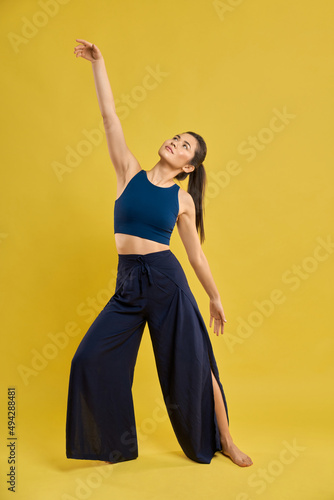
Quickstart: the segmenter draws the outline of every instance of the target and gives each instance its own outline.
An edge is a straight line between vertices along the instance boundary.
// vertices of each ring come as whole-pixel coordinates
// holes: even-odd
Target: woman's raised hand
[[[102,58],[102,55],[100,51],[96,45],[82,39],[76,39],[77,42],[80,42],[80,45],[78,45],[74,48],[74,52],[76,56],[77,57],[81,57],[88,60],[89,61],[94,62],[97,60]]]

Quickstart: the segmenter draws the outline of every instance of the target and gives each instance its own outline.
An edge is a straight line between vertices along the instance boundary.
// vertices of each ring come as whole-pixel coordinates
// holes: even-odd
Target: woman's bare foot
[[[221,453],[229,457],[234,463],[242,467],[246,467],[252,465],[253,463],[250,457],[241,451],[233,442],[234,441],[227,441],[229,442],[220,443],[222,444],[222,448]]]

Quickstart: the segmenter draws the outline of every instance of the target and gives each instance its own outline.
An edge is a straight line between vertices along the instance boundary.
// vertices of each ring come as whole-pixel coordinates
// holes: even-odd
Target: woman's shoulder
[[[191,195],[186,191],[184,189],[180,187],[179,192],[178,190],[179,204],[180,209],[179,214],[187,212],[191,212],[195,209],[194,201]]]
[[[179,192],[179,198],[186,203],[190,203],[193,202],[193,199],[191,195],[187,191],[180,187]]]

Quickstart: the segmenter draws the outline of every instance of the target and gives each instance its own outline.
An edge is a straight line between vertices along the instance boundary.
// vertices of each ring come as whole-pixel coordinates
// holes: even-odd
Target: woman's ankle
[[[220,440],[222,447],[222,448],[226,448],[232,445],[233,444],[233,440],[231,435],[229,434],[230,435],[221,436]]]

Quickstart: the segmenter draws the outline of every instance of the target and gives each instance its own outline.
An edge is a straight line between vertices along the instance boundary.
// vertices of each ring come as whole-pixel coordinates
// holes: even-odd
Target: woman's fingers
[[[79,42],[82,43],[74,48],[77,49],[88,50],[92,49],[93,51],[95,45],[85,40],[81,39],[77,39],[75,40]]]
[[[224,330],[224,323],[227,322],[222,305],[219,300],[218,304],[216,301],[211,301],[210,304],[210,327],[211,327],[213,323],[213,329],[214,333],[218,336],[221,330],[221,334],[223,334]]]
[[[219,330],[221,330],[221,334],[223,334],[224,330],[224,323],[227,322],[227,321],[224,315],[221,315],[221,316],[217,318],[213,316],[210,316],[210,329],[212,325],[213,322],[214,324],[214,333],[218,335],[217,336],[219,335]]]
[[[224,332],[224,321],[221,321],[221,334],[225,333]]]
[[[224,312],[222,311],[220,315],[221,317],[221,334],[225,333],[224,332],[224,323],[228,321],[226,320]]]
[[[89,48],[85,47],[80,47],[82,48],[76,48],[74,51],[74,55],[75,53],[76,58],[81,57],[85,59],[87,59],[91,60],[91,51]]]
[[[214,326],[213,330],[213,333],[218,335],[219,334],[220,318],[218,319],[212,316],[210,316],[210,327],[212,326],[212,322]]]
[[[223,312],[222,311],[221,318],[221,334],[225,333],[224,332],[224,323],[227,322],[227,321]]]
[[[93,44],[85,40],[81,39],[77,39],[75,40],[82,43],[74,48],[74,53],[77,57],[81,57],[88,60],[92,62],[100,58],[101,54],[98,48]]]
[[[76,57],[81,56],[84,54],[85,54],[85,53],[84,49],[76,49],[78,50],[74,50],[74,55],[75,53]]]
[[[81,45],[77,45],[75,48],[75,50],[88,50],[92,47],[90,47],[86,45],[80,44]]]
[[[76,39],[76,41],[85,45],[89,45],[87,46],[91,45],[91,43],[83,39]]]
[[[80,39],[76,39],[77,42],[79,42],[81,43],[74,48],[77,49],[82,49],[80,50],[88,49],[92,47],[92,44],[86,41],[87,40]]]

